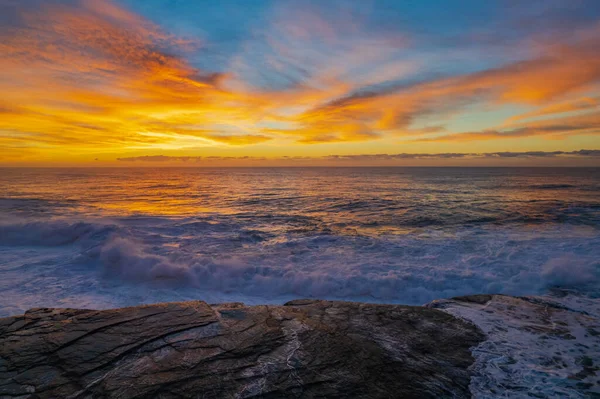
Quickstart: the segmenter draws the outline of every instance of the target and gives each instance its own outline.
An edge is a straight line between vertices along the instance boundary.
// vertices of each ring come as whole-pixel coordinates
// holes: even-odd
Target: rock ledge
[[[483,342],[484,334],[471,323],[439,310],[423,307],[309,300],[296,300],[281,306],[248,306],[238,303],[210,305],[200,301],[160,304],[109,310],[33,309],[20,316],[0,319],[0,398],[244,398],[257,397],[270,398],[293,397],[418,398],[469,397],[470,365],[474,362],[469,349]]]

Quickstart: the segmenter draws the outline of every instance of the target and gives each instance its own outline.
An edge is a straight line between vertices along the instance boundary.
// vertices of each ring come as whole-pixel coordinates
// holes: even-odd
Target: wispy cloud
[[[149,142],[147,134],[157,125],[163,125],[159,141],[156,135],[152,141],[177,142],[179,126],[191,123],[202,126],[226,120],[236,124],[236,120],[245,120],[236,102],[252,103],[252,99],[242,94],[229,92],[220,88],[225,75],[205,72],[191,66],[183,57],[188,51],[200,49],[201,43],[169,35],[150,22],[109,2],[86,1],[68,2],[51,1],[27,7],[28,2],[15,6],[19,18],[13,26],[3,27],[0,32],[1,42],[3,79],[0,83],[4,94],[2,101],[16,106],[11,107],[0,104],[5,111],[0,126],[3,131],[34,131],[39,133],[36,140],[42,143],[82,148],[123,147]],[[218,143],[236,144],[251,144],[268,140],[265,135],[247,134],[242,127],[233,133],[213,126],[209,129],[196,129],[193,134]]]
[[[508,119],[507,122],[509,124],[533,118],[548,116],[555,116],[566,113],[581,111],[595,110],[600,108],[600,97],[583,97],[572,100],[549,105],[541,107],[533,111],[517,115]]]
[[[0,46],[2,71],[0,109],[0,156],[15,156],[20,151],[54,152],[66,156],[72,153],[102,152],[123,153],[131,150],[196,149],[200,147],[273,146],[282,154],[286,149],[336,143],[348,143],[360,151],[361,142],[392,140],[425,145],[437,142],[464,143],[527,137],[555,139],[583,135],[600,135],[597,91],[600,84],[600,24],[586,24],[548,40],[545,35],[524,38],[520,55],[493,66],[473,60],[475,66],[464,71],[434,69],[438,55],[419,52],[420,39],[391,25],[370,27],[352,2],[341,2],[335,13],[326,13],[319,2],[278,2],[267,13],[266,24],[253,27],[223,68],[216,70],[198,66],[207,48],[214,44],[198,38],[174,35],[149,20],[110,1],[76,0],[22,1],[0,0]],[[507,118],[504,124],[462,132],[450,128],[450,121],[475,107],[493,108],[507,105],[527,107],[525,111]]]
[[[358,90],[308,110],[297,118],[304,123],[306,129],[334,129],[338,125],[355,127],[359,125],[365,131],[404,133],[409,130],[414,121],[421,116],[458,111],[471,104],[522,104],[539,105],[543,107],[537,115],[550,115],[564,112],[569,106],[545,105],[555,100],[563,99],[572,94],[580,94],[592,89],[600,80],[600,56],[592,49],[600,47],[600,30],[595,30],[574,43],[543,47],[541,56],[530,60],[509,64],[498,68],[460,76],[430,80],[414,84],[386,85],[380,88]],[[485,139],[515,135],[544,135],[544,129],[526,129],[513,133],[488,132],[478,135],[466,133],[464,140]],[[594,108],[594,100],[572,104],[572,110]],[[548,133],[555,133],[551,128]],[[458,138],[458,134],[451,136]]]
[[[574,116],[550,119],[526,123],[519,126],[502,130],[488,130],[445,135],[434,137],[416,139],[415,141],[424,142],[461,142],[517,138],[522,137],[541,136],[557,140],[563,139],[571,135],[578,135],[585,134],[600,135],[600,113],[594,113]]]

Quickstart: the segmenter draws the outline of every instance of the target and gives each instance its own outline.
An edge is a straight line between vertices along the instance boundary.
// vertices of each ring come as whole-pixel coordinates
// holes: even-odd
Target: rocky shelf
[[[509,359],[511,343],[503,343],[495,328],[537,336],[546,335],[545,344],[564,339],[587,347],[579,352],[556,355],[566,382],[548,375],[545,385],[558,387],[558,392],[586,396],[596,393],[598,348],[597,315],[560,305],[552,307],[549,300],[479,295],[435,302],[425,307],[312,300],[296,300],[281,306],[246,306],[240,303],[212,305],[200,301],[160,304],[108,310],[54,309],[38,308],[19,316],[0,319],[0,398],[7,398],[315,398],[439,398],[492,397],[499,390],[526,396],[532,393],[530,376],[524,368],[531,359],[517,357]],[[496,359],[497,373],[486,366],[495,359],[494,354],[506,360],[505,369]],[[507,386],[503,378],[513,370],[521,370]],[[585,318],[575,329],[555,322],[571,316],[565,322],[574,325]],[[516,323],[505,323],[509,315]]]

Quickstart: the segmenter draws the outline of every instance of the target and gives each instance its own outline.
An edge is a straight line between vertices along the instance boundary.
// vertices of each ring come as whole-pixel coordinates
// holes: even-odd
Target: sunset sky
[[[600,165],[600,143],[600,1],[596,0],[428,0],[279,1],[241,0],[199,1],[175,0],[0,0],[0,166],[87,165],[91,166],[194,165],[422,164],[509,165]]]

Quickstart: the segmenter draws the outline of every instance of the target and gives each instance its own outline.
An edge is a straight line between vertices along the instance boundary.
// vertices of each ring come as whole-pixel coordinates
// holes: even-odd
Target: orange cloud
[[[502,139],[523,137],[540,136],[551,139],[563,139],[571,135],[578,134],[600,134],[600,113],[594,113],[570,117],[556,118],[528,123],[518,127],[514,127],[510,129],[499,130],[493,129],[475,132],[468,132],[438,136],[439,137],[425,138],[414,140],[420,142],[461,142]]]
[[[562,43],[541,45],[531,59],[480,72],[426,80],[415,83],[402,83],[423,65],[417,60],[408,61],[400,56],[411,41],[399,34],[365,35],[359,19],[341,12],[334,22],[319,15],[318,10],[302,9],[302,18],[286,9],[273,17],[272,24],[251,39],[223,74],[203,71],[186,60],[190,53],[202,52],[203,43],[171,35],[149,21],[109,1],[78,0],[41,2],[37,9],[16,3],[17,17],[13,24],[0,27],[0,67],[3,75],[0,84],[0,158],[47,151],[62,154],[102,151],[122,152],[131,149],[178,149],[205,146],[239,146],[296,142],[302,144],[370,141],[390,137],[428,135],[420,142],[494,140],[509,137],[541,136],[554,138],[578,134],[598,134],[599,119],[596,114],[554,122],[525,122],[530,118],[555,116],[569,111],[592,111],[598,104],[598,97],[588,95],[600,81],[600,36],[598,27],[564,39]],[[482,131],[430,136],[445,131],[448,117],[463,111],[468,105],[528,104],[539,108],[506,121],[518,125]],[[251,62],[256,53],[264,57],[265,66],[285,84],[274,88],[255,87],[243,78],[247,72],[265,72]],[[420,127],[422,118],[433,119],[432,127]]]
[[[245,145],[261,143],[267,141],[271,140],[271,138],[263,135],[207,135],[206,137],[216,141],[234,145]]]
[[[518,115],[507,120],[508,124],[528,119],[539,117],[550,116],[570,112],[591,110],[600,107],[600,97],[585,97],[569,101],[555,104],[551,104],[530,112]]]
[[[591,89],[600,81],[600,57],[588,41],[558,50],[552,47],[547,49],[549,53],[537,59],[513,64],[492,70],[462,76],[429,81],[409,86],[388,87],[377,91],[357,92],[323,105],[318,106],[304,113],[300,119],[325,125],[334,125],[340,121],[359,120],[369,128],[382,131],[389,130],[406,131],[417,118],[424,115],[440,113],[460,109],[464,106],[476,102],[543,104]],[[550,105],[540,111],[543,115],[565,112],[565,107]],[[592,43],[600,49],[600,38]],[[587,106],[579,103],[580,110]],[[594,106],[588,102],[588,108]]]
[[[594,28],[564,43],[547,45],[536,50],[539,55],[529,60],[517,62],[493,69],[459,76],[430,80],[408,85],[389,82],[374,88],[363,88],[346,85],[347,91],[324,102],[317,103],[311,108],[293,117],[294,121],[300,125],[300,129],[310,133],[302,142],[316,142],[311,137],[338,139],[344,136],[336,136],[335,131],[349,127],[355,131],[368,132],[364,139],[380,138],[382,134],[414,134],[419,132],[412,127],[419,118],[434,116],[441,122],[447,117],[463,110],[466,106],[478,103],[487,104],[528,104],[542,107],[526,116],[549,115],[579,109],[583,110],[592,108],[598,103],[594,100],[581,101],[570,106],[552,103],[592,90],[597,90],[597,85],[600,81],[600,55],[595,49],[600,48],[600,28]],[[465,137],[464,141],[505,137],[505,133],[496,134],[489,132]],[[533,135],[534,129],[525,129],[518,135]],[[544,135],[543,130],[537,129],[535,134]]]
[[[37,11],[26,9],[21,12],[22,22],[17,26],[2,30],[0,49],[5,56],[0,63],[5,78],[0,83],[5,95],[2,101],[12,105],[3,106],[3,116],[0,127],[5,133],[0,134],[0,142],[14,141],[9,132],[32,132],[28,139],[41,144],[72,147],[120,147],[148,141],[146,133],[158,124],[162,124],[163,141],[169,141],[169,133],[177,133],[179,124],[207,125],[221,119],[246,121],[247,117],[238,107],[238,102],[250,103],[254,101],[245,94],[228,92],[220,88],[224,75],[208,74],[190,66],[177,52],[184,53],[199,44],[172,37],[147,21],[108,2],[82,1],[75,6],[52,2],[43,6]],[[242,127],[239,134],[227,134],[216,129],[198,130],[195,133],[215,142],[233,144],[251,144],[266,141],[269,137],[253,134],[244,135]]]

